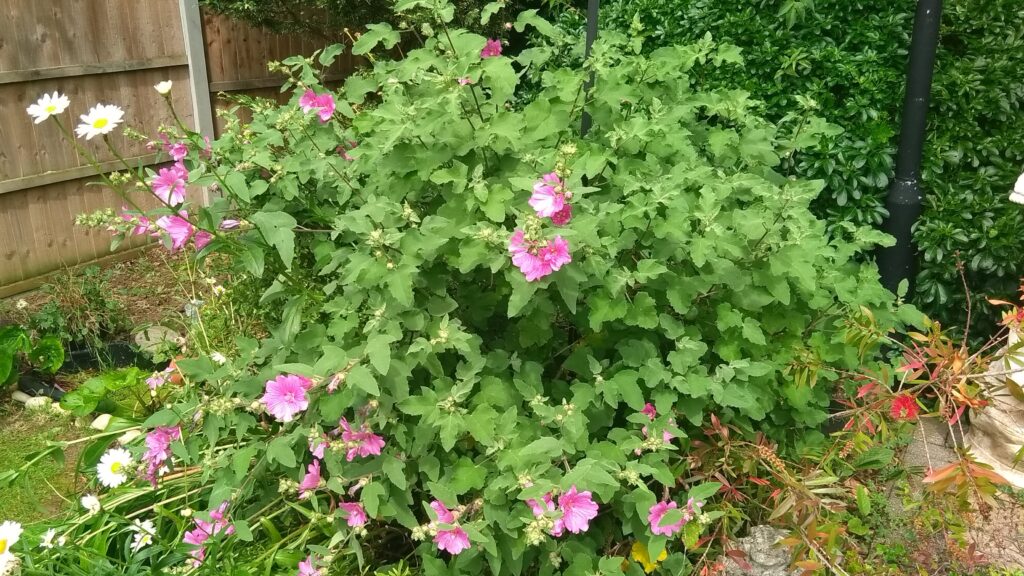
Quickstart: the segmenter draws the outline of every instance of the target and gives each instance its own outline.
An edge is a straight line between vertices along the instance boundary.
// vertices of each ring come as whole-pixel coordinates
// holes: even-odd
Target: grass
[[[0,500],[0,520],[11,519],[27,524],[41,521],[58,514],[74,501],[75,487],[75,453],[69,453],[64,463],[49,457],[43,459],[30,469],[9,488],[3,490],[3,496]],[[0,404],[0,419],[3,423],[0,439],[0,471],[18,469],[35,453],[46,448],[48,441],[75,438],[80,432],[70,417],[56,417],[47,411],[27,411],[18,403],[8,400]]]

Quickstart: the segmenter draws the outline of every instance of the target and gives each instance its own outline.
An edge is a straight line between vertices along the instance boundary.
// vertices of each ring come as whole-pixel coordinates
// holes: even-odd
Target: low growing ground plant
[[[352,46],[331,46],[313,58],[283,62],[294,97],[285,105],[253,101],[251,123],[235,122],[210,146],[181,124],[164,130],[158,143],[176,163],[156,171],[129,171],[103,177],[133,205],[108,225],[161,238],[169,249],[230,256],[244,290],[258,290],[269,333],[263,339],[237,336],[229,356],[194,337],[191,355],[148,380],[157,410],[142,421],[116,417],[82,455],[94,477],[80,513],[53,528],[69,545],[31,556],[21,541],[14,549],[28,574],[144,573],[321,575],[406,561],[424,575],[708,573],[718,571],[724,542],[748,521],[776,520],[792,528],[796,556],[806,570],[828,565],[829,550],[842,544],[844,526],[826,517],[852,496],[837,483],[856,469],[883,466],[887,454],[863,423],[889,408],[893,373],[881,351],[891,331],[922,318],[878,285],[876,271],[854,258],[886,237],[868,228],[846,226],[846,240],[832,240],[808,209],[822,183],[782,177],[773,168],[829,126],[808,116],[783,132],[752,113],[745,92],[707,88],[699,79],[738,59],[735,48],[706,41],[644,53],[624,35],[604,35],[584,70],[547,65],[555,50],[543,41],[510,59],[500,40],[449,27],[455,8],[445,0],[405,0],[396,7],[431,19],[401,61],[385,55],[403,36],[386,24],[371,26]],[[857,425],[838,441],[821,432],[834,398],[855,394],[866,371],[874,384],[870,406],[857,408]],[[334,92],[321,85],[315,72],[347,49],[373,63]],[[104,139],[123,119],[116,106],[97,106],[81,118],[79,137]],[[185,203],[185,184],[216,187],[221,197],[206,208]],[[524,72],[539,75],[542,87],[531,101],[512,103]],[[559,31],[528,10],[513,25],[549,36]],[[29,112],[64,125],[59,94]],[[164,206],[144,213],[134,198],[154,194]],[[585,110],[595,127],[583,137],[577,128]],[[916,416],[903,398],[895,419]]]

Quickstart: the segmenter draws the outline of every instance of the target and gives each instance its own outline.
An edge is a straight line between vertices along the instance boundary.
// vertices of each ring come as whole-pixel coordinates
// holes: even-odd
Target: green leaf
[[[277,249],[279,255],[286,268],[290,269],[294,256],[294,244],[295,236],[294,229],[297,223],[294,217],[287,213],[278,211],[272,212],[257,212],[249,217],[250,221],[254,223],[266,242]]]
[[[507,317],[512,318],[518,315],[530,301],[537,289],[537,282],[527,282],[517,269],[511,272],[513,276],[512,285],[512,292],[509,298]]]
[[[50,335],[36,340],[28,354],[29,360],[36,368],[44,372],[54,373],[63,365],[65,357],[63,346],[59,337]]]
[[[717,482],[710,482],[697,485],[688,492],[687,498],[696,501],[705,501],[712,496],[717,493],[722,486],[722,484]]]
[[[858,485],[856,491],[856,501],[860,514],[865,517],[871,514],[872,505],[869,492],[864,485]]]
[[[380,44],[386,49],[392,49],[400,40],[400,35],[398,31],[393,30],[389,24],[385,23],[378,24],[368,24],[367,31],[362,34],[353,45],[352,49],[352,53],[356,55],[366,54]]]
[[[346,382],[362,390],[371,396],[376,397],[380,396],[380,390],[376,380],[368,368],[361,364],[358,364],[349,371]]]
[[[556,38],[559,34],[558,29],[540,16],[538,16],[538,9],[530,9],[520,13],[514,25],[516,32],[523,32],[527,26],[533,26],[542,34],[551,38]]]
[[[698,522],[689,522],[683,526],[682,538],[684,545],[687,549],[691,549],[695,547],[703,530],[703,526]]]
[[[498,13],[505,4],[504,0],[487,3],[481,10],[480,25],[486,25],[494,14]]]
[[[328,46],[323,49],[318,58],[319,63],[323,66],[328,67],[333,63],[337,56],[343,54],[346,48],[344,44],[339,43]]]
[[[407,489],[407,480],[404,472],[405,466],[404,462],[393,456],[388,455],[382,457],[383,461],[382,468],[385,475],[391,483],[401,490]]]
[[[530,458],[540,456],[556,457],[562,454],[562,442],[553,437],[542,437],[532,442],[524,448],[520,450],[519,455],[524,458]]]
[[[295,468],[298,464],[291,444],[292,440],[288,437],[280,436],[272,440],[267,447],[267,459],[269,463],[277,462],[286,468]]]
[[[366,346],[365,351],[371,364],[380,375],[386,375],[390,367],[391,359],[391,349],[390,345],[392,341],[390,337],[383,335],[374,335],[368,339]]]
[[[374,481],[365,486],[361,492],[361,500],[367,513],[370,518],[374,518],[378,515],[378,511],[381,503],[381,499],[385,496],[386,492],[385,487],[381,483]]]
[[[761,345],[766,345],[766,340],[758,322],[752,318],[746,318],[743,323],[742,332],[744,338],[750,342]]]

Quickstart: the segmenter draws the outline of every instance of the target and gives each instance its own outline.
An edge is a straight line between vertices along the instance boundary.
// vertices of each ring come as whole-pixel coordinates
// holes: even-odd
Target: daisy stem
[[[78,153],[86,158],[87,162],[93,167],[99,177],[103,180],[106,185],[117,193],[137,211],[143,214],[146,212],[120,187],[114,184],[102,169],[98,161],[92,153],[78,143],[76,139],[71,134],[69,130],[64,127],[59,118],[55,116],[53,118],[58,127],[67,140],[71,143]]]

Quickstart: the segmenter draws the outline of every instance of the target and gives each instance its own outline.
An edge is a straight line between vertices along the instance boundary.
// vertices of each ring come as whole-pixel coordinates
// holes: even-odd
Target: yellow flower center
[[[56,112],[56,106],[52,104],[46,107],[46,112],[51,114],[55,112]]]
[[[108,123],[110,121],[106,118],[100,118],[95,120],[93,124],[94,128],[101,129],[105,127]]]
[[[0,538],[0,555],[4,554],[7,552],[8,544],[6,539],[4,539]]]
[[[112,473],[119,473],[122,467],[122,463],[118,462],[114,462],[113,464],[112,462],[110,469]]]

